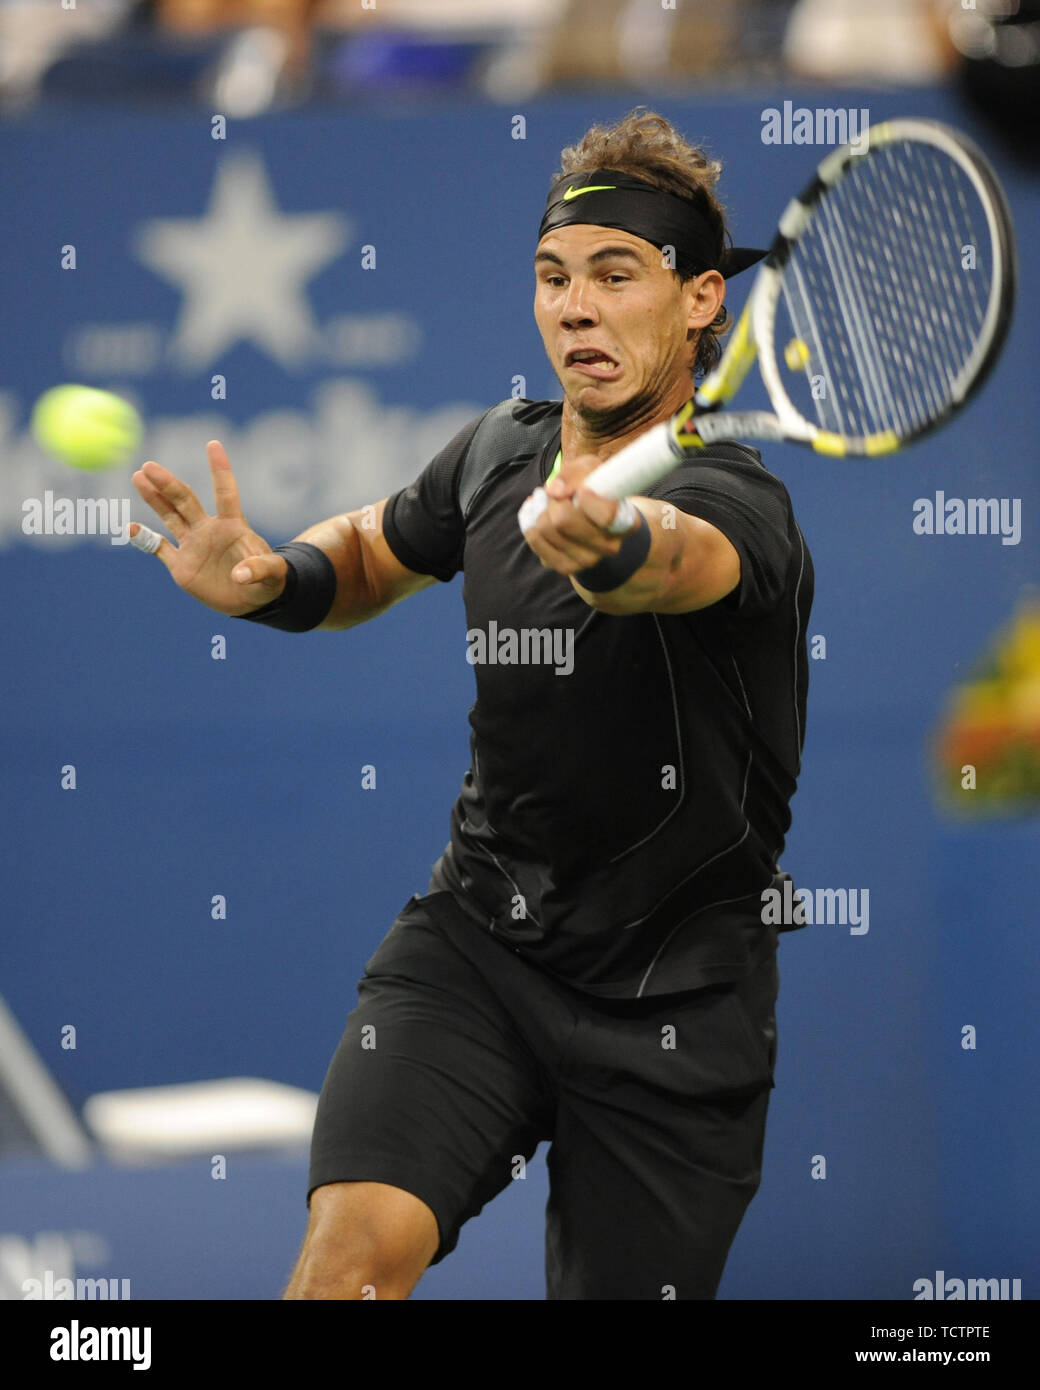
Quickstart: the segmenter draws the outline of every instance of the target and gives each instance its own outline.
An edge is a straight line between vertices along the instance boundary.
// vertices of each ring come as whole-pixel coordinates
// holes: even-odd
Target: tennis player
[[[139,528],[133,543],[156,551],[180,587],[219,611],[288,631],[347,629],[460,570],[478,698],[470,714],[472,759],[451,817],[451,837],[425,892],[409,899],[369,963],[321,1092],[312,1145],[308,1228],[287,1299],[406,1299],[426,1268],[454,1250],[462,1225],[521,1174],[542,1140],[548,1147],[547,1290],[549,1299],[713,1299],[733,1240],[758,1185],[776,1054],[777,927],[763,924],[763,891],[777,885],[803,743],[812,565],[785,489],[748,446],[716,444],[626,507],[584,487],[589,471],[681,406],[719,355],[726,278],[758,257],[732,248],[714,188],[720,170],[658,115],[640,109],[565,150],[541,221],[535,254],[535,317],[564,400],[505,400],[468,424],[405,489],[366,510],[330,518],[273,551],[245,522],[227,456],[216,441],[208,446],[218,513],[210,517],[184,483],[151,461],[134,476],[140,494],[167,524],[178,545]],[[517,511],[541,487],[549,505],[524,534]]]

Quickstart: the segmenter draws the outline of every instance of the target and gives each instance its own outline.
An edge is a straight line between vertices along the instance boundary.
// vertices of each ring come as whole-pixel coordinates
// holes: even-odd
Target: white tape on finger
[[[159,549],[163,538],[157,533],[142,525],[137,534],[130,537],[130,544],[136,548],[149,554],[155,554]]]
[[[613,520],[606,528],[611,535],[623,535],[632,530],[636,523],[637,517],[636,509],[630,498],[626,497],[620,500]]]
[[[548,499],[544,489],[539,486],[522,505],[518,513],[518,519],[521,531],[525,534],[531,529],[548,506]]]

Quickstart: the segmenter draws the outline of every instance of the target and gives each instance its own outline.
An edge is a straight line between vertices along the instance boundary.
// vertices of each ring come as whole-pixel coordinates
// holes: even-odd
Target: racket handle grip
[[[685,453],[672,434],[671,422],[663,422],[651,428],[609,460],[591,472],[586,479],[586,486],[601,496],[618,501],[652,486],[684,460]],[[548,500],[543,488],[538,488],[519,510],[518,517],[521,530],[525,532],[532,527],[547,506]]]
[[[603,497],[618,500],[633,494],[637,495],[656,483],[684,460],[685,454],[680,444],[675,440],[670,422],[663,422],[653,427],[588,475],[585,486]]]

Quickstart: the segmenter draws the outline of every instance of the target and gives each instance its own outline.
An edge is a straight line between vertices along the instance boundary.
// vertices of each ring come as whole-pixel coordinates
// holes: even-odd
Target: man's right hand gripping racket
[[[656,425],[587,476],[587,487],[614,500],[641,493],[706,445],[726,437],[796,441],[830,457],[889,454],[941,426],[963,407],[991,370],[1007,336],[1015,293],[1016,255],[1011,218],[1003,191],[983,154],[961,134],[936,122],[907,117],[872,126],[864,153],[845,145],[822,160],[811,183],[787,206],[722,361],[672,420]],[[756,358],[773,411],[720,411],[737,393]],[[521,529],[527,530],[548,503],[542,488],[520,510]]]

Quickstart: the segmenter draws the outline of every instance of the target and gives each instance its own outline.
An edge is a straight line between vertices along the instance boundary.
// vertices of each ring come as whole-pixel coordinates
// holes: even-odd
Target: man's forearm
[[[365,581],[363,546],[350,514],[343,514],[314,524],[293,539],[316,546],[327,556],[335,568],[337,579],[336,594],[331,608],[318,628],[332,630],[350,628],[377,614]]]
[[[319,626],[319,630],[345,630],[374,618],[402,599],[437,581],[430,576],[417,575],[403,567],[392,554],[382,532],[384,501],[316,523],[293,539],[317,546],[327,555],[336,570],[337,590],[331,609]]]
[[[697,610],[717,601],[738,584],[740,576],[739,559],[729,542],[714,528],[667,503],[643,497],[633,499],[642,517],[641,525],[650,527],[651,543],[645,562],[619,587],[599,594],[582,589],[578,575],[571,578],[581,597],[595,609],[616,616],[642,612],[678,613]]]

